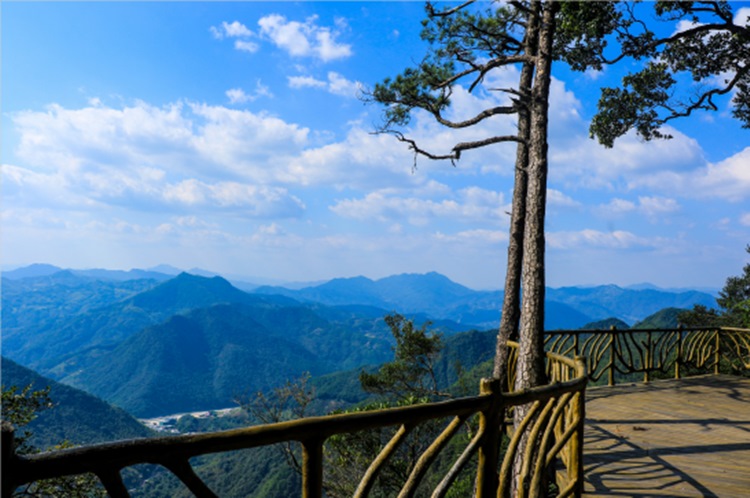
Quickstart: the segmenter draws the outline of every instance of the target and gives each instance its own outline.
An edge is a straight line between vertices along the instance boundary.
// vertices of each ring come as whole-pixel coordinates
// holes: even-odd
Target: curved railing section
[[[590,381],[595,384],[606,382],[611,386],[619,382],[641,380],[648,382],[656,377],[673,376],[677,378],[697,374],[740,373],[750,371],[750,329],[717,327],[711,328],[648,329],[608,330],[564,330],[547,332],[545,338],[545,349],[564,355],[582,355],[587,357]]]
[[[214,493],[196,474],[188,461],[195,456],[295,441],[302,446],[302,497],[321,498],[324,492],[324,444],[330,436],[392,426],[396,431],[362,476],[354,496],[366,497],[377,483],[378,475],[410,433],[419,425],[433,421],[442,421],[443,428],[417,459],[398,496],[411,498],[420,488],[420,495],[424,493],[424,475],[450,440],[477,417],[478,423],[474,433],[437,486],[431,491],[434,498],[444,497],[461,471],[476,460],[476,497],[508,496],[512,480],[519,483],[514,492],[518,497],[541,496],[554,484],[559,491],[558,497],[580,496],[583,488],[582,448],[585,413],[584,403],[587,380],[585,361],[581,358],[572,359],[553,352],[547,354],[548,385],[519,392],[503,393],[497,381],[482,380],[479,396],[375,411],[332,415],[219,432],[133,440],[88,446],[27,456],[17,455],[13,450],[13,431],[4,425],[2,435],[2,476],[3,496],[8,496],[16,487],[39,480],[88,473],[96,475],[110,495],[117,498],[130,496],[120,475],[123,468],[144,463],[161,465],[174,474],[198,497],[216,497]],[[512,432],[508,430],[507,414],[522,404],[528,407],[526,416]],[[505,451],[500,452],[505,433],[510,433]]]

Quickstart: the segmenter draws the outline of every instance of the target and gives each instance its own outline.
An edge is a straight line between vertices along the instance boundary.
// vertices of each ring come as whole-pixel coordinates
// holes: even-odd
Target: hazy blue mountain
[[[688,308],[695,304],[701,304],[708,307],[715,307],[716,303],[715,298],[711,295],[703,292],[693,291],[675,293],[651,289],[636,290],[626,289],[611,285],[587,288],[567,287],[556,289],[547,289],[547,299],[564,303],[583,313],[595,318],[617,317],[627,322],[633,323],[667,307]]]
[[[143,279],[149,279],[161,282],[173,278],[173,275],[155,271],[136,269],[126,270],[88,269],[84,270],[69,270],[72,274],[103,280],[110,280],[123,281]]]
[[[296,290],[285,289],[280,287],[260,287],[254,292],[282,294],[299,300],[327,304],[360,304],[407,313],[421,312],[434,318],[450,320],[468,326],[483,328],[495,327],[499,322],[503,293],[499,291],[475,291],[455,283],[443,276],[433,272],[424,275],[412,274],[399,275],[373,281],[364,277],[358,277],[332,280],[324,284]],[[697,291],[671,292],[652,288],[634,289],[625,289],[612,285],[586,288],[582,287],[547,288],[546,313],[545,325],[546,329],[578,328],[593,320],[615,317],[631,324],[665,307],[686,308],[698,303],[711,307],[715,306],[715,299],[711,294]]]
[[[20,279],[34,277],[39,277],[48,276],[61,271],[62,268],[53,265],[36,263],[34,264],[12,270],[2,272],[2,277],[9,279]]]
[[[332,280],[324,284],[297,290],[286,289],[279,287],[260,287],[254,291],[259,294],[268,293],[282,294],[302,301],[322,303],[328,305],[353,304],[370,306],[406,314],[421,313],[435,320],[442,319],[461,324],[468,328],[492,328],[499,324],[502,295],[499,291],[475,291],[452,281],[443,275],[433,272],[425,274],[406,274],[393,276],[374,281],[364,277],[357,277]],[[549,311],[546,323],[547,328],[575,328],[590,321],[591,317],[562,303],[549,302],[547,306]]]
[[[396,306],[405,312],[418,311],[428,312],[449,305],[454,305],[463,298],[475,294],[474,291],[453,282],[446,277],[433,272],[424,275],[410,274],[397,275],[374,281],[362,276],[350,278],[337,278],[323,284],[294,291],[278,287],[261,287],[256,289],[256,293],[275,293],[287,295],[300,299],[332,305],[347,304],[363,304],[387,309]]]
[[[50,397],[55,404],[53,408],[41,412],[37,418],[29,424],[29,428],[34,434],[31,443],[39,447],[48,447],[66,440],[75,444],[83,444],[149,436],[152,432],[122,409],[116,408],[90,394],[47,378],[8,359],[3,357],[1,361],[2,383],[4,387],[16,386],[20,389],[28,385],[33,385],[34,391],[50,387]]]
[[[350,322],[329,322],[308,308],[257,304],[253,305],[233,303],[194,310],[183,315],[173,316],[164,323],[146,328],[126,339],[87,368],[65,378],[65,382],[93,393],[139,416],[151,416],[170,413],[231,406],[236,395],[267,389],[306,372],[316,375],[359,365],[384,361],[392,353],[387,330],[379,319],[364,330],[353,328]]]
[[[76,275],[68,271],[59,271],[50,275],[31,277],[16,280],[3,278],[2,301],[3,347],[5,354],[13,356],[25,348],[29,340],[46,329],[62,329],[75,317],[126,299],[155,286],[156,282],[152,280],[103,281]]]
[[[79,276],[97,279],[125,281],[127,280],[150,279],[161,281],[171,278],[173,275],[155,270],[132,269],[127,271],[121,270],[97,269],[63,269],[53,265],[38,263],[8,271],[2,272],[3,278],[14,280],[50,276],[63,271]]]
[[[164,321],[176,314],[185,313],[193,309],[221,303],[251,303],[282,302],[291,304],[295,302],[285,297],[251,295],[237,289],[220,277],[206,278],[183,273],[172,279],[116,302],[70,315],[59,316],[52,320],[42,321],[18,328],[13,335],[6,338],[4,330],[4,353],[13,359],[56,378],[60,378],[84,366],[93,359],[105,354],[121,341],[144,328]],[[67,300],[67,293],[57,294],[53,292],[53,299]]]

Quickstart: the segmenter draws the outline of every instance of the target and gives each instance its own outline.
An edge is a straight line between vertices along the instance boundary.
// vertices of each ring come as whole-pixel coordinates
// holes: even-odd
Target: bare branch
[[[436,120],[443,125],[450,128],[456,129],[469,127],[493,116],[498,115],[508,115],[518,113],[517,108],[514,104],[513,106],[499,106],[485,110],[471,118],[463,121],[454,122],[446,119],[437,111],[432,113]]]
[[[436,11],[433,4],[428,2],[426,6],[427,11],[429,17],[447,17],[457,12],[474,3],[475,3],[475,0],[469,0],[464,3],[460,5],[446,10],[440,11]]]
[[[712,99],[715,96],[728,94],[744,76],[750,72],[750,65],[747,65],[736,73],[734,77],[727,85],[722,88],[716,88],[702,94],[698,100],[685,107],[683,111],[676,111],[667,107],[665,107],[673,113],[660,121],[663,123],[682,117],[687,117],[691,115],[693,111],[703,109],[719,110]]]

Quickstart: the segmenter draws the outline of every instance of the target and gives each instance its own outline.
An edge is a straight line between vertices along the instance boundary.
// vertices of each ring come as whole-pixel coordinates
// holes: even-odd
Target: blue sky
[[[2,264],[6,267],[42,262],[75,268],[147,268],[163,263],[248,278],[311,281],[360,275],[375,279],[394,274],[436,271],[473,288],[501,288],[504,274],[514,147],[502,144],[464,155],[457,165],[420,159],[415,170],[411,154],[392,137],[372,134],[383,110],[360,100],[361,91],[419,61],[426,50],[419,37],[424,4],[415,2],[49,3],[2,2]],[[600,73],[572,73],[559,63],[554,69],[551,104],[547,271],[549,286],[652,283],[665,287],[721,287],[727,276],[740,273],[750,241],[750,133],[731,118],[726,99],[718,112],[701,114],[673,125],[674,140],[646,143],[629,134],[608,151],[587,137],[600,86],[616,84],[626,68],[609,68]],[[470,131],[449,132],[418,113],[407,131],[424,145],[439,150],[457,141],[513,129],[513,121],[502,117]],[[489,77],[476,96],[458,88],[453,99],[454,116],[466,115],[502,97],[485,89],[513,85],[518,71],[512,68]],[[750,2],[735,7],[750,15]]]

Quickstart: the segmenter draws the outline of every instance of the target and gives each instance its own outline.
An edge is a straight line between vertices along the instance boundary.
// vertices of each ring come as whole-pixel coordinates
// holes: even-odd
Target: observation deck
[[[587,412],[584,445],[584,497],[742,497],[750,494],[750,378],[727,375],[707,375],[695,377],[619,385],[612,387],[589,387],[586,398]]]

